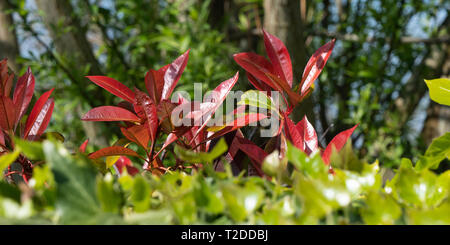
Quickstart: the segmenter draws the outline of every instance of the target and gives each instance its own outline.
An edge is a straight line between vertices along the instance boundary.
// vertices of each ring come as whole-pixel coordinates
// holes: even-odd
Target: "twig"
[[[315,31],[310,34],[316,36],[320,36],[339,39],[340,40],[354,42],[374,42],[378,40],[382,40],[388,42],[392,42],[390,37],[383,38],[385,37],[374,37],[374,36],[363,38],[355,34],[346,34],[333,32],[319,31]],[[450,43],[450,36],[443,36],[437,37],[423,38],[407,36],[399,37],[399,42],[404,44],[409,43],[423,43],[427,44],[444,43]]]

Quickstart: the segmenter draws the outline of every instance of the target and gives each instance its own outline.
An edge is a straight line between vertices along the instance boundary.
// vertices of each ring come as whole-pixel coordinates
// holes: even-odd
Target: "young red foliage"
[[[190,49],[183,54],[172,62],[167,69],[167,70],[164,75],[164,84],[163,89],[161,93],[161,99],[163,100],[167,100],[169,99],[185,68],[186,67],[189,56]]]
[[[120,107],[112,106],[101,106],[92,109],[82,117],[82,120],[89,121],[120,121],[139,122],[141,119],[133,113],[128,110],[124,109]]]
[[[341,132],[332,139],[324,151],[322,155],[322,158],[324,162],[328,165],[330,162],[330,158],[332,153],[332,149],[334,148],[338,151],[340,151],[352,134],[353,132],[359,124],[358,124],[347,130]]]
[[[170,101],[166,101],[170,97],[186,66],[189,54],[189,50],[183,54],[171,63],[157,70],[150,69],[145,76],[145,83],[149,96],[136,88],[134,92],[123,84],[111,78],[103,76],[87,76],[91,81],[102,87],[111,93],[126,101],[119,103],[118,107],[112,106],[103,106],[92,109],[81,119],[88,121],[121,121],[125,123],[126,127],[121,127],[122,134],[129,140],[144,148],[148,157],[152,156],[153,152],[154,144],[160,131],[160,124],[163,123],[168,130],[173,128],[167,124],[170,119],[168,115],[175,106],[172,106]],[[110,154],[112,150],[119,150],[119,148],[105,148],[92,155]],[[123,147],[116,153],[131,154],[129,149]],[[153,161],[150,158],[145,161]]]
[[[267,95],[270,96],[271,96],[271,91],[272,91],[270,86],[263,82],[259,79],[258,79],[252,75],[250,73],[246,72],[247,78],[250,83],[257,89],[260,91],[267,92]]]
[[[7,60],[3,59],[0,63],[0,147],[3,149],[0,155],[14,150],[14,144],[13,140],[15,136],[29,140],[39,140],[47,127],[50,121],[54,106],[54,101],[50,96],[53,89],[44,93],[36,102],[26,120],[25,125],[21,120],[25,115],[33,96],[35,85],[35,79],[30,68],[28,68],[25,74],[19,77],[13,92],[13,97],[10,98],[14,74],[8,74]],[[26,183],[32,175],[33,166],[31,161],[21,154],[16,161],[22,166],[22,177]],[[21,129],[20,132],[16,132],[17,128]]]
[[[317,135],[313,127],[309,122],[306,116],[295,126],[291,119],[286,118],[286,124],[285,129],[286,133],[286,137],[294,146],[303,151],[308,155],[319,150],[318,143]],[[334,148],[339,152],[345,144],[352,134],[358,125],[355,126],[336,135],[330,142],[322,154],[322,158],[325,164],[329,165],[330,161],[330,157],[332,152],[332,148]]]
[[[268,154],[266,152],[251,141],[247,139],[243,138],[237,138],[238,148],[243,152],[248,155],[251,160],[253,166],[258,172],[262,173],[262,170],[261,170],[264,159],[266,158]]]
[[[308,155],[318,150],[318,140],[316,132],[313,126],[308,120],[306,116],[304,116],[304,117],[296,126],[297,130],[299,131],[304,143],[304,152],[308,154]]]
[[[33,108],[28,117],[25,125],[24,138],[26,138],[30,135],[35,135],[42,125],[43,127],[45,122],[44,118],[51,116],[53,109],[54,103],[52,99],[50,100],[49,98],[52,93],[54,89],[51,89],[43,94],[36,102]]]
[[[52,97],[45,102],[37,116],[36,120],[35,120],[30,129],[27,136],[29,140],[37,140],[44,132],[48,125],[50,121],[54,106],[54,101]],[[35,108],[33,108],[32,113],[34,109]]]
[[[212,116],[220,106],[226,98],[226,97],[236,83],[238,79],[239,75],[238,71],[234,77],[227,80],[223,82],[213,90],[209,97],[205,98],[205,100],[210,102],[214,104],[212,105],[211,105],[210,109],[206,110],[206,112],[201,115],[204,118],[203,123],[199,129],[198,129],[194,135],[192,140],[191,141],[195,139],[202,130],[206,127],[208,122],[211,118]]]
[[[291,59],[287,49],[280,39],[274,36],[263,30],[265,48],[268,56],[272,64],[276,75],[277,75],[284,81],[292,88],[292,83],[293,79]]]
[[[164,75],[169,65],[167,65],[163,67],[156,71],[156,70],[151,69],[146,73],[145,78],[145,83],[147,91],[152,100],[157,103],[161,100],[161,96],[164,84]]]
[[[304,150],[304,137],[302,137],[301,133],[296,127],[293,121],[288,117],[286,117],[284,121],[285,122],[284,131],[287,139],[292,142],[293,145],[298,148]]]
[[[116,166],[120,174],[124,173],[123,172],[123,168],[126,168],[128,175],[129,173],[132,177],[133,176],[140,172],[139,171],[137,168],[133,167],[130,159],[125,156],[120,156],[118,160],[115,162],[115,166]]]
[[[233,55],[235,61],[250,74],[256,78],[262,81],[269,86],[275,90],[282,91],[278,86],[276,86],[266,74],[274,74],[274,69],[271,63],[264,58],[264,57],[254,53],[239,53]]]
[[[99,150],[89,154],[89,158],[94,159],[102,157],[111,156],[119,156],[123,155],[130,156],[139,157],[141,156],[134,151],[130,149],[120,146],[111,146],[109,147],[103,148]]]
[[[16,110],[14,106],[13,100],[12,100],[8,97],[4,96],[0,96],[0,126],[3,130],[8,131],[12,130],[14,127],[16,120]]]
[[[117,106],[103,106],[92,109],[81,119],[89,121],[123,121],[126,126],[121,128],[122,134],[129,140],[144,148],[147,154],[146,166],[162,166],[156,156],[169,145],[182,137],[188,140],[189,148],[207,152],[209,143],[204,141],[208,135],[207,124],[226,97],[238,79],[238,73],[232,78],[221,83],[204,102],[188,102],[181,98],[177,103],[171,103],[169,99],[185,68],[188,60],[190,49],[171,63],[157,70],[150,69],[145,76],[145,84],[148,94],[137,89],[133,92],[127,87],[114,79],[102,76],[87,76],[90,80],[115,95],[127,101],[121,103]],[[193,124],[202,126],[187,126],[175,127],[172,123],[171,114],[179,105],[193,109],[185,118],[192,120]],[[105,148],[91,154],[90,157],[98,157],[110,154],[132,154],[128,148],[116,148]],[[159,153],[153,154],[156,141],[161,132],[168,133],[168,138]],[[246,124],[253,122],[263,116],[249,115],[244,115],[243,119]],[[237,129],[242,126],[236,127],[232,126],[226,128],[226,133]]]
[[[9,97],[13,82],[14,75],[13,73],[9,74],[8,72],[7,59],[4,59],[0,61],[0,96],[4,96]]]
[[[156,106],[154,101],[148,96],[144,93],[136,89],[135,88],[136,94],[136,99],[133,105],[136,112],[139,117],[143,118],[148,130],[151,142],[151,151],[153,151],[153,146],[157,136],[158,128],[159,124],[158,119]]]
[[[318,77],[330,55],[334,46],[335,41],[334,39],[317,50],[310,59],[306,65],[298,91],[291,90],[293,83],[292,66],[290,57],[287,49],[280,39],[263,30],[264,42],[269,61],[263,57],[253,53],[240,53],[234,55],[235,61],[254,77],[249,77],[249,81],[259,90],[264,91],[267,89],[258,83],[257,79],[274,89],[288,95],[288,99],[291,107],[290,106],[287,115],[292,111],[292,107],[296,106],[307,94],[314,80]]]
[[[88,76],[86,77],[99,86],[103,88],[112,94],[117,96],[131,103],[135,102],[134,101],[135,95],[132,90],[131,90],[127,87],[115,79],[104,76]]]
[[[14,93],[13,97],[13,101],[14,107],[18,110],[17,115],[16,121],[20,120],[26,111],[31,100],[32,99],[35,86],[35,79],[32,73],[30,68],[28,68],[27,72],[22,76],[18,79]]]
[[[125,127],[121,127],[121,131],[124,136],[129,140],[135,143],[144,148],[147,148],[150,140],[150,137],[148,128],[147,124],[142,124],[144,125],[134,125],[130,127],[126,128]]]
[[[260,113],[246,113],[243,117],[239,117],[232,121],[232,122],[225,124],[225,126],[220,130],[216,132],[215,132],[210,136],[208,136],[206,140],[211,140],[222,136],[226,134],[256,122],[266,118],[268,116]]]
[[[89,139],[87,139],[80,145],[79,150],[80,153],[85,153],[87,145],[89,141]]]
[[[303,72],[302,79],[299,88],[301,96],[305,96],[312,84],[318,77],[322,71],[328,59],[331,54],[335,44],[336,39],[335,38],[321,47],[311,56],[306,65]]]

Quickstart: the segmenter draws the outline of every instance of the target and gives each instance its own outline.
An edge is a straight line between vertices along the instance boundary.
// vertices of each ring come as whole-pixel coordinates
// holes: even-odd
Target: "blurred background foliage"
[[[110,145],[117,139],[118,132],[106,123],[80,122],[80,116],[94,106],[116,103],[115,98],[87,80],[85,75],[104,75],[112,77],[131,87],[144,88],[144,75],[149,68],[156,69],[168,63],[187,49],[191,49],[189,63],[176,89],[193,93],[193,82],[201,83],[204,91],[211,89],[234,74],[239,69],[232,59],[232,53],[248,51],[264,54],[261,27],[278,37],[288,46],[294,65],[294,76],[297,81],[309,56],[319,47],[332,38],[337,38],[336,47],[319,79],[314,92],[293,115],[295,121],[299,121],[305,113],[317,129],[323,146],[328,143],[332,136],[356,123],[360,123],[353,140],[360,157],[372,163],[377,158],[383,166],[396,166],[400,157],[417,157],[434,138],[450,131],[450,108],[429,101],[424,79],[448,77],[450,65],[449,1],[440,0],[415,1],[319,0],[208,0],[76,0],[70,1],[48,0],[1,0],[0,5],[0,57],[7,57],[14,71],[21,75],[29,65],[36,77],[37,90],[41,92],[55,86],[56,103],[50,130],[62,132],[69,148],[75,148],[88,136],[96,147]],[[243,90],[250,88],[242,70],[240,81],[234,89]]]

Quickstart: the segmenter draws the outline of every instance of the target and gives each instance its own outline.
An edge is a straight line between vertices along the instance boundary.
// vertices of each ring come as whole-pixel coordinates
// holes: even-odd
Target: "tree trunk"
[[[301,76],[308,57],[306,53],[305,44],[305,38],[303,33],[304,29],[304,24],[302,20],[302,17],[307,10],[301,11],[301,5],[306,7],[306,1],[302,0],[264,0],[264,26],[265,30],[274,35],[284,42],[290,54],[292,62],[293,68],[294,81],[300,81]],[[298,122],[305,113],[311,122],[315,122],[315,118],[313,112],[313,97],[311,96],[301,103],[293,113],[293,120]]]
[[[76,63],[84,65],[89,63],[90,67],[89,73],[97,75],[102,73],[101,72],[100,66],[93,53],[90,44],[86,38],[86,29],[80,24],[80,20],[74,16],[73,10],[70,1],[48,0],[35,0],[38,7],[44,14],[43,18],[46,25],[49,30],[54,42],[56,50],[59,54],[70,57]],[[65,31],[62,29],[69,27],[72,29]]]
[[[11,70],[13,70],[17,76],[20,69],[17,63],[17,58],[19,55],[19,50],[18,46],[17,37],[14,29],[13,28],[13,19],[11,14],[7,13],[7,11],[10,7],[7,1],[1,0],[0,3],[0,59],[8,58],[8,64]]]
[[[75,86],[79,86],[80,91],[84,90],[89,82],[83,77],[86,75],[101,75],[102,73],[99,64],[94,55],[91,47],[86,37],[86,29],[82,26],[80,21],[74,14],[70,1],[50,0],[36,0],[37,7],[44,13],[43,19],[46,26],[49,31],[54,43],[56,51],[68,66],[68,71],[72,74],[67,74],[71,79]],[[83,121],[83,127],[87,136],[95,145],[106,146],[107,142],[105,138],[101,133],[97,125],[92,122]],[[82,98],[90,102],[90,105],[93,106],[92,101],[104,98],[99,90],[95,91],[90,98]],[[80,69],[86,64],[90,64],[88,74],[83,74],[84,71]],[[80,104],[77,109],[80,117],[82,112]],[[65,30],[68,26],[70,30]]]
[[[219,29],[223,21],[223,19],[225,15],[225,5],[227,1],[228,0],[212,0],[209,6],[209,10],[210,10],[208,18],[208,22],[212,28]]]

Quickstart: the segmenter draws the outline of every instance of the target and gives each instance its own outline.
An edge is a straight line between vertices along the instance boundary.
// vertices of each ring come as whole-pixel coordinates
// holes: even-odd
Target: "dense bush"
[[[72,154],[57,141],[46,140],[42,143],[23,143],[18,146],[29,157],[43,156],[48,164],[34,168],[34,175],[27,185],[14,186],[0,181],[0,224],[230,224],[450,224],[450,204],[449,200],[450,170],[438,175],[426,166],[418,164],[414,167],[409,159],[401,159],[401,165],[392,179],[383,184],[383,171],[377,162],[370,164],[362,162],[356,158],[348,144],[340,154],[333,155],[335,175],[331,175],[318,154],[309,157],[291,145],[288,146],[287,156],[281,160],[272,154],[266,160],[263,167],[272,176],[271,180],[258,177],[233,176],[228,164],[225,172],[216,172],[210,165],[190,175],[182,171],[170,171],[160,177],[149,174],[131,176],[124,170],[120,176],[113,173],[100,174],[87,157],[81,153]],[[426,155],[435,159],[431,165],[446,157],[450,140],[450,132],[433,142]],[[3,155],[1,160],[3,168],[10,155]]]

